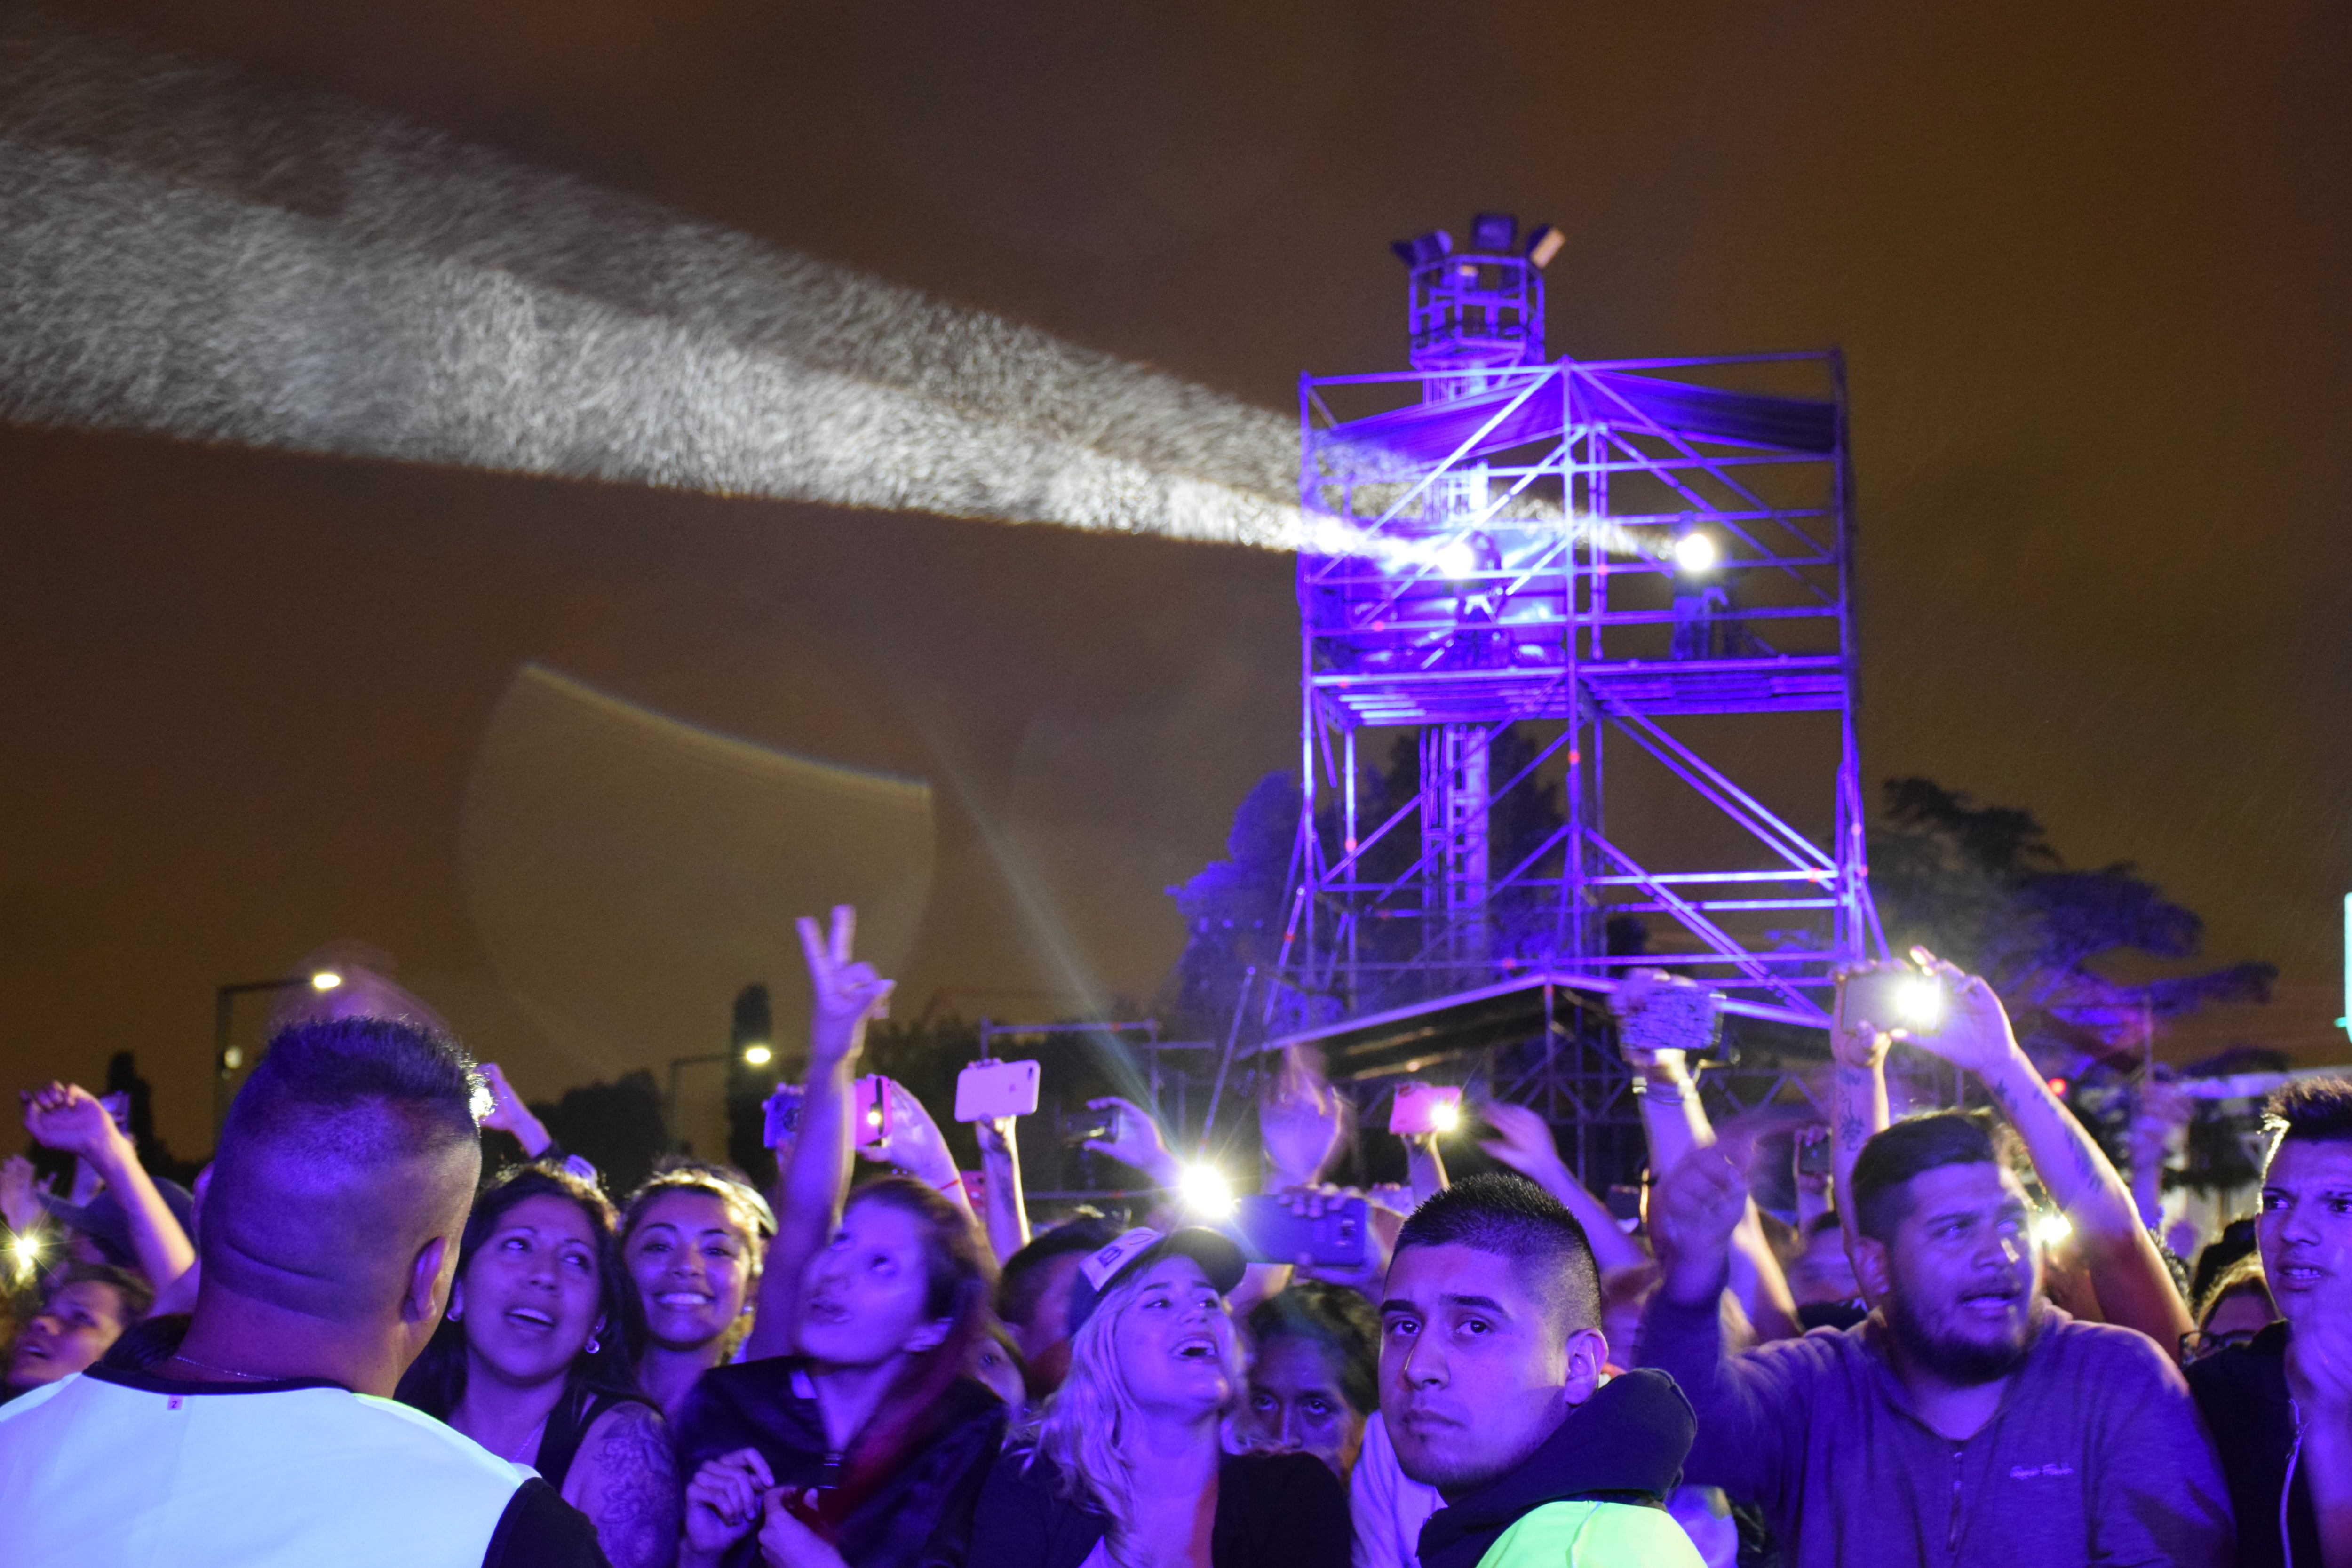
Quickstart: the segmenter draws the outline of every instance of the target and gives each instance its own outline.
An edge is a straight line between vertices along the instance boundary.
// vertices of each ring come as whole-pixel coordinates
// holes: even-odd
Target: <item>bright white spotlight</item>
[[[745,1064],[754,1068],[764,1067],[772,1059],[772,1048],[765,1043],[755,1042],[746,1046],[741,1055]]]
[[[12,1251],[20,1267],[28,1266],[37,1256],[40,1249],[40,1239],[37,1235],[30,1233],[21,1233],[16,1236],[12,1244]]]
[[[1193,1163],[1183,1166],[1179,1178],[1178,1194],[1184,1206],[1196,1215],[1205,1218],[1222,1218],[1230,1215],[1235,1207],[1235,1201],[1227,1179],[1215,1167],[1203,1163]]]
[[[1430,1125],[1437,1133],[1447,1133],[1456,1131],[1460,1122],[1459,1105],[1452,1101],[1441,1101],[1431,1106],[1429,1115]]]
[[[1945,989],[1936,977],[1924,975],[1906,980],[1898,990],[1895,997],[1897,1009],[1907,1026],[1923,1033],[1934,1033],[1940,1026],[1945,1013]]]
[[[341,986],[344,978],[338,973],[331,970],[322,970],[312,973],[309,982],[314,990],[322,993],[332,991]]]
[[[1458,539],[1441,548],[1435,558],[1435,566],[1440,575],[1449,579],[1460,579],[1475,575],[1479,570],[1478,553],[1474,543],[1468,539]]]
[[[232,1071],[240,1069],[244,1064],[244,1054],[240,1047],[231,1045],[224,1053],[222,1060],[224,1068]]]
[[[2033,1234],[2037,1243],[2045,1247],[2052,1247],[2065,1239],[2072,1232],[2071,1222],[2062,1214],[2053,1212],[2038,1217],[2033,1223]]]
[[[1700,531],[1693,531],[1677,540],[1674,547],[1674,556],[1680,570],[1686,574],[1696,574],[1706,572],[1717,563],[1717,549],[1710,535]]]

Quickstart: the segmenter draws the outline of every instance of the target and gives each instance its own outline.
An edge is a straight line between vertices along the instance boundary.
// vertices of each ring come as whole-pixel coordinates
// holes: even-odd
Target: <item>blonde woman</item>
[[[1035,1445],[1014,1449],[998,1463],[981,1499],[967,1568],[1347,1568],[1350,1525],[1345,1491],[1329,1468],[1307,1453],[1229,1455],[1221,1451],[1220,1425],[1243,1390],[1242,1360],[1225,1297],[1242,1279],[1244,1262],[1229,1237],[1189,1226],[1168,1234],[1133,1229],[1087,1258],[1073,1286],[1071,1371],[1045,1410]]]

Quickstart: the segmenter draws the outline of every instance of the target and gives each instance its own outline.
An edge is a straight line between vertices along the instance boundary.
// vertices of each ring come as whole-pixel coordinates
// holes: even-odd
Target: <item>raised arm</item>
[[[1851,1191],[1851,1174],[1864,1143],[1890,1124],[1891,1116],[1883,1067],[1891,1037],[1869,1021],[1860,1020],[1852,1031],[1833,1025],[1830,1035],[1832,1056],[1831,1127],[1834,1205],[1841,1216],[1849,1257],[1856,1252],[1855,1208]],[[1843,1017],[1843,1003],[1833,1010],[1835,1016]]]
[[[867,1158],[897,1167],[941,1194],[977,1227],[981,1222],[973,1213],[959,1169],[939,1127],[919,1098],[895,1080],[886,1079],[885,1138],[879,1150],[860,1150]]]
[[[1560,1158],[1552,1131],[1537,1112],[1526,1106],[1495,1100],[1480,1107],[1481,1113],[1496,1135],[1480,1142],[1487,1155],[1528,1177],[1566,1206],[1585,1228],[1599,1271],[1604,1276],[1615,1269],[1642,1266],[1647,1259],[1638,1246],[1620,1229],[1606,1207],[1578,1181]]]
[[[982,1154],[984,1177],[985,1227],[992,1252],[1001,1266],[1031,1239],[1031,1229],[1026,1212],[1017,1140],[1018,1117],[983,1119],[973,1125]]]
[[[1687,1395],[1698,1418],[1698,1436],[1685,1469],[1686,1478],[1700,1484],[1721,1485],[1739,1496],[1772,1502],[1779,1492],[1788,1439],[1784,1422],[1805,1407],[1806,1392],[1787,1383],[1800,1363],[1782,1353],[1799,1347],[1780,1345],[1748,1356],[1727,1356],[1722,1339],[1720,1299],[1730,1274],[1732,1243],[1749,1204],[1746,1160],[1753,1146],[1738,1140],[1696,1147],[1656,1182],[1650,1197],[1649,1222],[1662,1278],[1645,1310],[1635,1349],[1640,1365],[1667,1371]]]
[[[2074,1227],[2102,1309],[2111,1322],[2137,1330],[2168,1348],[2194,1326],[2155,1242],[2140,1222],[2130,1191],[2104,1152],[2050,1089],[2015,1038],[2006,1010],[1988,983],[1920,952],[1948,988],[1946,1016],[1936,1033],[1913,1036],[1914,1044],[1975,1075],[2015,1127],[2044,1186]]]
[[[870,965],[852,960],[856,913],[846,905],[832,910],[830,933],[821,932],[815,921],[804,917],[797,922],[814,992],[809,1067],[798,1137],[780,1182],[779,1232],[769,1248],[746,1355],[753,1359],[789,1352],[796,1344],[801,1279],[811,1258],[828,1243],[838,1223],[853,1162],[852,1090],[866,1024],[885,1012],[893,983],[881,978]]]
[[[165,1203],[154,1183],[140,1163],[131,1142],[115,1123],[103,1103],[80,1087],[54,1082],[26,1097],[25,1126],[41,1145],[75,1153],[102,1178],[126,1214],[132,1248],[140,1267],[157,1293],[163,1291],[196,1262],[194,1243]]]

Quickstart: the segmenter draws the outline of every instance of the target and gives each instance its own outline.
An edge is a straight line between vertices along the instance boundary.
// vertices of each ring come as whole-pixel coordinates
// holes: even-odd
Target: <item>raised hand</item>
[[[26,1130],[43,1147],[73,1152],[101,1171],[131,1154],[129,1142],[101,1101],[79,1086],[55,1082],[24,1094]]]
[[[1664,1272],[1664,1288],[1671,1300],[1691,1306],[1711,1299],[1725,1284],[1732,1235],[1744,1215],[1749,1194],[1746,1168],[1753,1142],[1731,1137],[1713,1143],[1696,1146],[1658,1181],[1649,1197],[1647,1220]]]
[[[943,1177],[955,1172],[953,1157],[937,1123],[918,1098],[894,1080],[883,1078],[885,1105],[884,1119],[885,1140],[878,1149],[859,1144],[862,1156],[924,1175]]]
[[[22,1234],[31,1230],[38,1222],[42,1214],[35,1167],[30,1160],[22,1155],[12,1155],[0,1163],[0,1216],[13,1232]]]
[[[1180,1173],[1177,1161],[1167,1147],[1155,1119],[1132,1102],[1114,1096],[1088,1101],[1089,1109],[1118,1110],[1111,1139],[1085,1141],[1084,1149],[1103,1154],[1146,1173],[1156,1184],[1168,1188],[1176,1185]]]
[[[1988,982],[1979,976],[1969,975],[1949,962],[1939,960],[1924,948],[1913,948],[1913,955],[1924,970],[1943,981],[1947,992],[1942,1023],[1931,1033],[1911,1031],[1905,1036],[1916,1046],[1980,1078],[1988,1078],[2014,1064],[2021,1055],[2006,1010]]]
[[[527,1158],[537,1159],[554,1142],[541,1122],[522,1102],[497,1063],[484,1062],[479,1068],[493,1099],[490,1111],[483,1119],[481,1126],[505,1131],[515,1137],[523,1148]]]
[[[715,1559],[748,1533],[761,1516],[764,1495],[775,1486],[771,1470],[757,1448],[744,1447],[705,1462],[686,1487],[684,1527],[686,1554],[681,1557],[682,1567],[695,1554]]]
[[[1538,1112],[1525,1106],[1498,1100],[1481,1105],[1480,1113],[1496,1136],[1480,1141],[1480,1147],[1493,1159],[1549,1188],[1549,1178],[1567,1174],[1550,1128]]]
[[[1262,1143],[1270,1169],[1270,1186],[1304,1186],[1317,1182],[1344,1133],[1344,1114],[1337,1090],[1294,1054],[1289,1054],[1258,1108]]]
[[[812,1071],[833,1066],[862,1046],[865,1026],[870,1020],[887,1016],[887,1001],[896,983],[881,978],[872,965],[853,960],[856,910],[845,905],[833,908],[829,932],[822,931],[815,920],[803,916],[795,922],[804,949],[815,1000],[812,1029]]]

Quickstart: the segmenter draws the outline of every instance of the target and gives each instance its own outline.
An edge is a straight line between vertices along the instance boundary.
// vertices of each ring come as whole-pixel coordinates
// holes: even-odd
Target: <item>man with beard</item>
[[[2256,1234],[2263,1271],[2281,1317],[2249,1342],[2198,1361],[2188,1370],[2192,1390],[2219,1442],[2240,1527],[2239,1568],[2336,1568],[2352,1563],[2352,1080],[2333,1077],[2294,1082],[2272,1097],[2265,1122],[2274,1140],[2264,1173]]]
[[[2218,1463],[2179,1372],[2154,1342],[2134,1331],[2076,1321],[2044,1300],[2027,1197],[1983,1116],[1942,1112],[1898,1122],[1865,1142],[1852,1172],[1856,1275],[1873,1314],[1848,1331],[1821,1330],[1731,1358],[1724,1353],[1717,1309],[1732,1233],[1748,1195],[1744,1163],[1723,1142],[1696,1149],[1654,1192],[1649,1214],[1664,1274],[1641,1328],[1641,1362],[1671,1373],[1691,1399],[1699,1421],[1687,1477],[1764,1507],[1794,1568],[1917,1563],[2032,1568],[2094,1563],[2221,1565],[2231,1560],[2231,1518]]]

